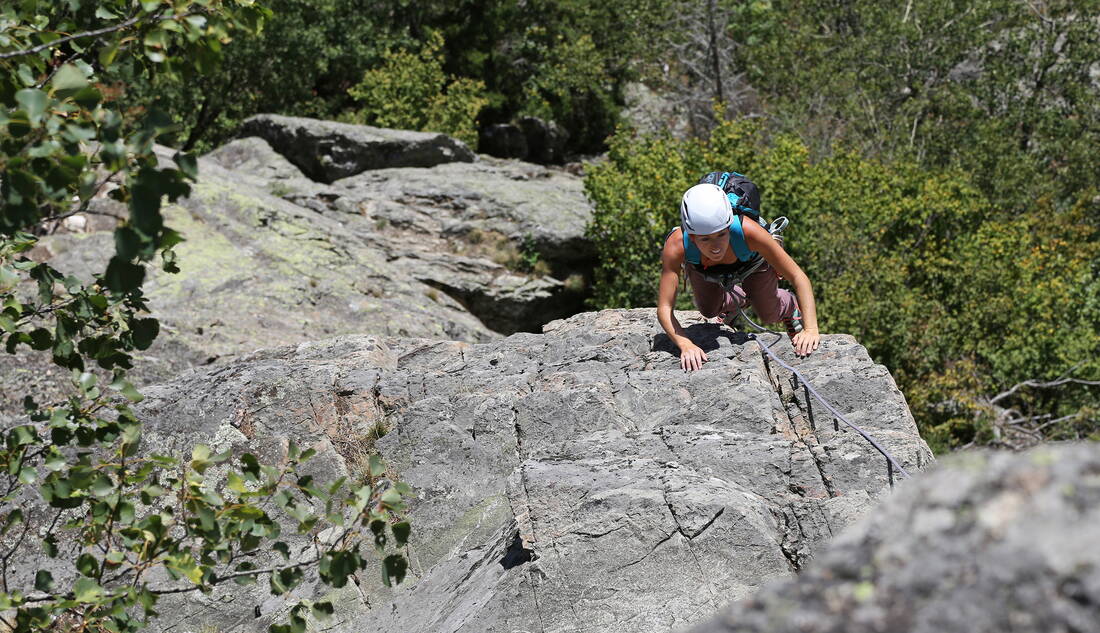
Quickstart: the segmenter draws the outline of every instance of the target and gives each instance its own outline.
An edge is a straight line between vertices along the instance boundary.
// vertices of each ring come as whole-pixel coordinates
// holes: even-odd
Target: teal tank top
[[[741,215],[735,214],[729,228],[729,243],[739,261],[746,262],[758,256],[756,252],[749,249],[743,233]],[[701,266],[701,252],[689,238],[688,234],[681,228],[686,262]]]

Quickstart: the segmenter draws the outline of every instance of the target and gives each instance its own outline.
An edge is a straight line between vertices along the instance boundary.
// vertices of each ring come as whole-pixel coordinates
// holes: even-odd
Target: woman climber
[[[681,270],[685,271],[692,290],[695,307],[707,318],[720,316],[729,324],[748,302],[764,323],[784,322],[797,355],[806,356],[819,347],[820,341],[812,286],[807,276],[772,234],[759,221],[759,193],[751,181],[734,172],[713,172],[683,194],[681,206],[681,225],[668,234],[663,247],[657,313],[660,324],[671,340],[679,347],[681,367],[686,371],[699,370],[707,359],[706,353],[688,338],[673,312]],[[779,277],[788,279],[794,287],[794,293],[777,287]],[[746,215],[751,221],[741,222]]]

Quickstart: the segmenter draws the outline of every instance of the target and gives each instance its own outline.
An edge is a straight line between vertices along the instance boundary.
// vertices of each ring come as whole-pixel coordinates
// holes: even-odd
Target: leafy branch
[[[28,393],[19,420],[0,430],[0,536],[11,534],[0,548],[0,612],[9,631],[23,633],[71,625],[76,630],[137,631],[153,617],[160,596],[210,591],[228,581],[243,584],[267,577],[273,594],[286,597],[312,568],[329,586],[344,586],[349,575],[379,559],[385,582],[401,581],[408,565],[403,557],[385,550],[406,544],[410,526],[400,518],[407,486],[376,481],[384,469],[376,456],[370,463],[371,481],[318,482],[300,469],[315,453],[290,446],[280,466],[263,465],[253,454],[194,447],[190,459],[154,454],[142,447],[143,427],[131,405],[143,399],[126,375],[137,353],[150,347],[161,330],[142,291],[148,267],[157,259],[164,273],[178,272],[174,249],[184,238],[166,225],[162,206],[187,196],[198,175],[197,159],[187,152],[175,152],[174,165],[162,166],[153,144],[175,124],[154,109],[122,109],[106,86],[154,67],[163,75],[193,76],[211,68],[234,33],[256,31],[268,13],[249,0],[125,0],[101,0],[85,12],[72,3],[26,3],[2,10],[6,23],[0,51],[0,173],[0,342],[9,354],[24,348],[43,353],[69,374],[66,398],[41,403]],[[116,184],[107,195],[127,208],[114,233],[114,251],[105,269],[71,276],[29,257],[46,225],[85,211],[108,183]],[[330,603],[301,603],[291,608],[289,625],[272,625],[272,633],[302,633],[308,613],[322,619],[333,611]],[[285,529],[313,543],[313,554],[297,561],[281,536]],[[48,569],[27,570],[36,548],[53,561]],[[321,544],[320,534],[338,535]]]

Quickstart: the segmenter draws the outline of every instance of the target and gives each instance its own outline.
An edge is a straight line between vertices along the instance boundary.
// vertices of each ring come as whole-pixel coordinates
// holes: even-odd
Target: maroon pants
[[[787,290],[777,288],[778,277],[772,268],[766,263],[729,292],[719,284],[705,280],[702,273],[698,272],[691,265],[687,265],[687,274],[691,285],[695,305],[704,317],[714,317],[726,312],[736,313],[738,307],[744,308],[749,303],[763,323],[775,323],[791,317],[797,308],[797,301],[793,293]]]

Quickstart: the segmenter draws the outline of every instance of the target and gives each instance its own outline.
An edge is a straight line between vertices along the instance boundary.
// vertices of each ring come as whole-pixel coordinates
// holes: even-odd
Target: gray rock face
[[[390,167],[428,167],[447,162],[476,160],[475,154],[461,142],[444,134],[386,129],[297,117],[263,114],[249,118],[242,126],[241,136],[260,136],[312,179],[321,182],[328,182],[354,175],[366,170]]]
[[[688,331],[712,359],[701,372],[683,373],[651,310],[589,312],[549,324],[543,335],[521,334],[482,344],[368,337],[349,337],[274,349],[152,389],[141,408],[151,440],[160,448],[183,450],[197,441],[277,455],[288,440],[318,447],[330,473],[354,472],[364,453],[379,449],[395,475],[418,490],[412,507],[411,578],[397,590],[385,590],[371,568],[345,589],[324,594],[313,577],[300,589],[301,597],[324,596],[337,604],[337,618],[326,631],[488,632],[585,630],[670,631],[712,615],[729,599],[750,595],[762,582],[791,575],[828,537],[862,514],[888,487],[883,459],[854,433],[833,430],[781,372],[767,366],[753,341],[687,314]],[[820,352],[799,364],[816,386],[888,447],[915,472],[932,459],[890,377],[850,336],[828,336]],[[155,630],[260,631],[286,607],[268,598],[262,588],[230,588],[192,602],[168,602]],[[391,430],[370,449],[367,436],[378,423]]]
[[[761,633],[892,632],[990,633],[1008,631],[1051,631],[1089,633],[1100,631],[1100,483],[1100,447],[1094,444],[1046,445],[1022,454],[964,453],[945,458],[935,470],[904,484],[899,492],[876,509],[873,515],[844,532],[794,581],[768,586],[751,599],[734,605],[713,621],[693,629],[691,633],[757,632]]]
[[[374,170],[327,185],[310,181],[259,138],[237,140],[211,153],[208,158],[244,177],[256,187],[275,193],[285,200],[338,220],[349,234],[383,254],[396,274],[407,276],[436,288],[458,302],[495,332],[537,331],[544,323],[579,312],[587,295],[585,284],[594,263],[595,251],[583,234],[592,210],[584,195],[580,177],[531,164],[487,158],[476,163],[452,163],[429,168],[399,168]],[[524,263],[530,270],[524,274],[515,269]],[[572,275],[575,283],[562,283]]]
[[[176,248],[182,273],[169,275],[150,265],[145,290],[163,331],[154,346],[138,359],[136,379],[142,382],[164,381],[189,368],[217,362],[266,347],[353,333],[481,341],[499,337],[453,298],[396,267],[370,237],[377,229],[359,213],[322,213],[274,195],[286,190],[317,192],[324,187],[303,177],[295,167],[263,145],[265,152],[245,152],[233,147],[214,157],[200,159],[201,178],[189,199],[165,207],[166,223],[181,232],[187,240]],[[58,236],[47,241],[55,268],[78,274],[103,269],[114,245],[111,232]],[[25,380],[9,390],[16,411]],[[26,377],[30,382],[45,374],[36,370]],[[348,226],[349,217],[358,221],[354,233]],[[40,393],[49,393],[50,386],[42,383]],[[238,169],[224,169],[219,159]],[[4,355],[0,362],[16,360]]]
[[[595,256],[593,245],[584,237],[585,227],[591,216],[591,205],[584,196],[582,179],[566,172],[514,161],[486,159],[473,164],[452,163],[430,169],[392,169],[372,171],[334,183],[334,190],[353,203],[365,205],[367,215],[397,229],[408,228],[423,234],[433,234],[446,239],[476,240],[475,235],[501,234],[517,247],[527,240],[530,249],[554,268],[565,271],[589,269]],[[410,236],[399,234],[399,241],[408,242]]]

